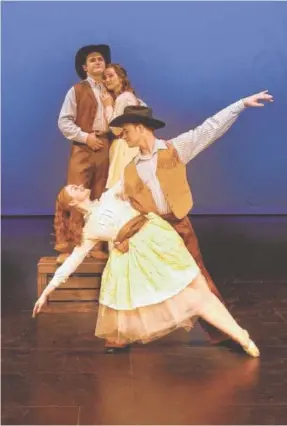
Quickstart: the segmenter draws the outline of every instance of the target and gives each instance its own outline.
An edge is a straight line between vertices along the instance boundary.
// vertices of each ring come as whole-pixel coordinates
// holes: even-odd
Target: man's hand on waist
[[[94,132],[88,135],[86,143],[92,150],[96,151],[102,149],[104,145],[103,141],[96,136]]]

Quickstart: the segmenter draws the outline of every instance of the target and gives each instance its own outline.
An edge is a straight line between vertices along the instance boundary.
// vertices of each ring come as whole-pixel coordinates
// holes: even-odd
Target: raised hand
[[[247,107],[262,107],[264,106],[264,102],[274,102],[273,96],[268,93],[268,90],[266,90],[250,96],[243,99],[244,106]]]

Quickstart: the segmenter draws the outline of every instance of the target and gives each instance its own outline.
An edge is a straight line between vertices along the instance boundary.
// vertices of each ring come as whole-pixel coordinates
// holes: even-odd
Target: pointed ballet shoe
[[[258,348],[252,339],[251,340],[248,333],[245,329],[245,333],[248,340],[246,344],[244,345],[242,345],[242,347],[246,353],[250,356],[255,358],[260,356],[260,352]]]
[[[231,339],[226,339],[228,340],[221,341],[217,343],[213,343],[214,346],[223,347],[231,351],[239,353],[244,353],[244,350],[241,344]]]

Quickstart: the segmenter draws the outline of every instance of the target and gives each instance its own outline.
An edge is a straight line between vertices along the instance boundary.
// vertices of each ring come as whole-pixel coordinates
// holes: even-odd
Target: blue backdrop
[[[267,2],[223,2],[219,3],[159,2],[10,2],[2,5],[2,214],[53,214],[55,197],[60,186],[64,184],[71,142],[64,139],[57,127],[57,119],[66,91],[78,80],[74,70],[74,54],[81,45],[93,43],[107,43],[111,45],[113,60],[125,66],[138,93],[154,110],[155,114],[167,122],[167,127],[157,135],[170,138],[195,126],[217,111],[240,98],[267,88],[275,97],[275,103],[262,109],[246,110],[228,133],[189,164],[188,174],[195,198],[194,213],[287,213],[287,138],[286,134],[287,116],[287,3]]]

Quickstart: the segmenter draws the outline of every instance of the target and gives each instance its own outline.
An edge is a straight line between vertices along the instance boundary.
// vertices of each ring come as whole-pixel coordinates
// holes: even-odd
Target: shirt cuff
[[[85,144],[87,143],[87,139],[89,134],[85,132],[81,131],[80,131],[77,138],[80,143],[84,143]]]
[[[245,105],[244,104],[243,99],[240,99],[240,100],[231,105],[232,109],[232,112],[236,114],[240,114],[242,111],[246,109]]]
[[[55,277],[53,277],[51,281],[49,283],[45,288],[42,294],[48,295],[46,294],[49,293],[53,291],[60,286],[61,282],[60,280]]]

